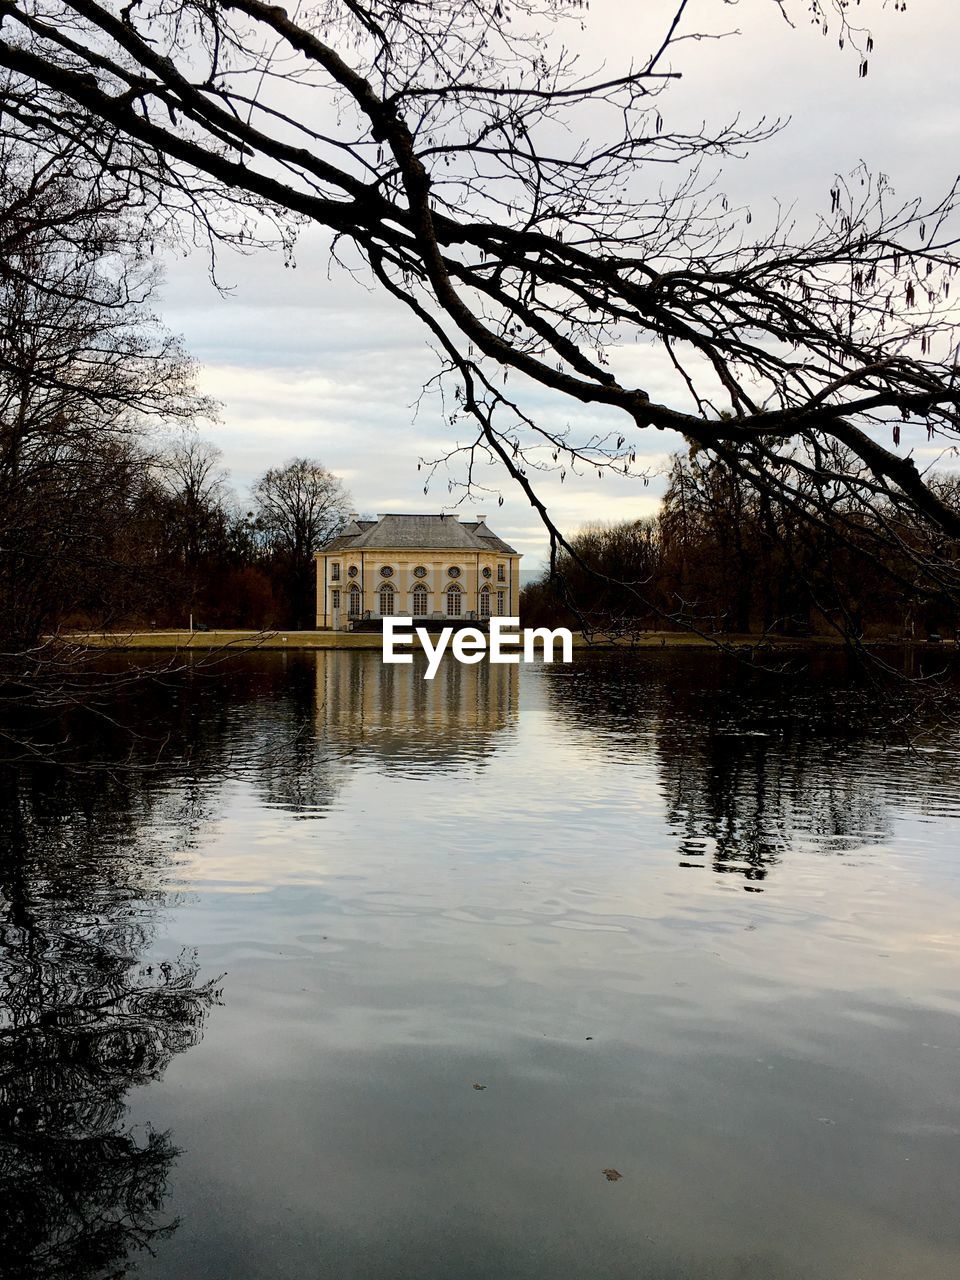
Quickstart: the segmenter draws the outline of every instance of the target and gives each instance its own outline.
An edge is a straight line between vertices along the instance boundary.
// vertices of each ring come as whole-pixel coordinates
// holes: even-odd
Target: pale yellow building
[[[482,514],[465,521],[453,515],[381,514],[374,520],[362,520],[354,513],[344,531],[317,553],[317,628],[346,629],[357,621],[396,615],[421,619],[484,620],[492,616],[519,616],[519,554],[489,529]]]

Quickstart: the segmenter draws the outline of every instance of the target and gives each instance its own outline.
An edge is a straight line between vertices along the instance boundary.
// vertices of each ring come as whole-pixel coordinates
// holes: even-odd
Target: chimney
[[[348,516],[348,522],[355,522],[359,520],[360,516],[358,512],[350,512]]]
[[[476,513],[474,517],[474,520],[479,523],[483,523],[486,519],[486,514]]]

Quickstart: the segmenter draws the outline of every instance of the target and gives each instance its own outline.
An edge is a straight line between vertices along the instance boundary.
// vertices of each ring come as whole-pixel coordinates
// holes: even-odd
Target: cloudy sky
[[[201,388],[223,403],[222,422],[202,431],[221,448],[235,488],[243,496],[257,474],[296,455],[314,456],[343,478],[360,512],[438,510],[453,501],[441,476],[425,496],[418,461],[445,453],[455,438],[432,400],[414,404],[436,365],[424,335],[408,312],[329,264],[324,234],[307,230],[296,247],[296,269],[285,268],[280,254],[223,257],[218,271],[232,291],[224,298],[213,289],[199,258],[171,258],[159,309],[202,366]],[[909,0],[904,13],[893,0],[864,0],[857,9],[876,38],[866,78],[858,77],[858,56],[809,24],[807,0],[790,0],[795,30],[782,19],[775,0],[694,0],[690,28],[742,34],[680,45],[672,65],[684,74],[663,104],[668,121],[694,128],[702,120],[791,118],[785,130],[743,160],[726,162],[722,185],[734,200],[749,204],[757,227],[774,216],[777,201],[794,206],[801,221],[828,207],[832,178],[862,162],[890,177],[899,196],[941,193],[960,172],[960,97],[955,90],[960,32],[960,6],[945,0]],[[657,473],[678,440],[653,430],[641,449],[643,462],[654,474],[651,483],[591,477],[546,481],[541,487],[560,526],[570,533],[586,520],[634,517],[655,511],[663,485]],[[581,50],[585,66],[615,71],[650,48],[654,20],[673,8],[672,1],[593,0],[582,29],[567,25],[563,39]],[[505,477],[490,473],[489,484],[505,498],[500,509],[494,492],[461,509],[486,511],[495,530],[523,551],[528,571],[542,563],[546,540],[533,511]],[[635,347],[617,354],[617,372],[667,402],[680,403],[672,377],[653,351]],[[547,422],[589,430],[619,421],[572,403],[540,402],[535,394],[524,402]]]

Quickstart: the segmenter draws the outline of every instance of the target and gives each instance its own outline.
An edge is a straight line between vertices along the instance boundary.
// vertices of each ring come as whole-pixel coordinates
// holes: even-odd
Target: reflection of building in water
[[[495,751],[498,736],[514,727],[518,710],[518,666],[489,664],[486,660],[470,666],[446,657],[432,682],[423,678],[427,660],[417,652],[411,665],[383,664],[380,653],[356,651],[316,651],[316,702],[318,731],[339,748],[346,746],[376,756],[383,765],[407,768],[419,762],[426,768],[455,768],[484,759]]]

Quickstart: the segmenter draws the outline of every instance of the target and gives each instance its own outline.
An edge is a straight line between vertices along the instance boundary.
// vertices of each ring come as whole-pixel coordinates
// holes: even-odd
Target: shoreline
[[[383,636],[378,632],[291,631],[277,630],[258,631],[217,629],[204,632],[171,629],[162,631],[94,632],[67,633],[58,637],[63,643],[84,648],[118,652],[142,650],[262,651],[381,650]],[[714,638],[681,632],[647,631],[632,637],[597,636],[589,639],[580,632],[573,632],[573,648],[594,650],[731,649],[796,650],[843,649],[847,642],[839,636],[808,636],[804,637],[745,635],[725,635]],[[863,641],[866,648],[931,649],[955,649],[954,641],[932,642],[879,637]]]

